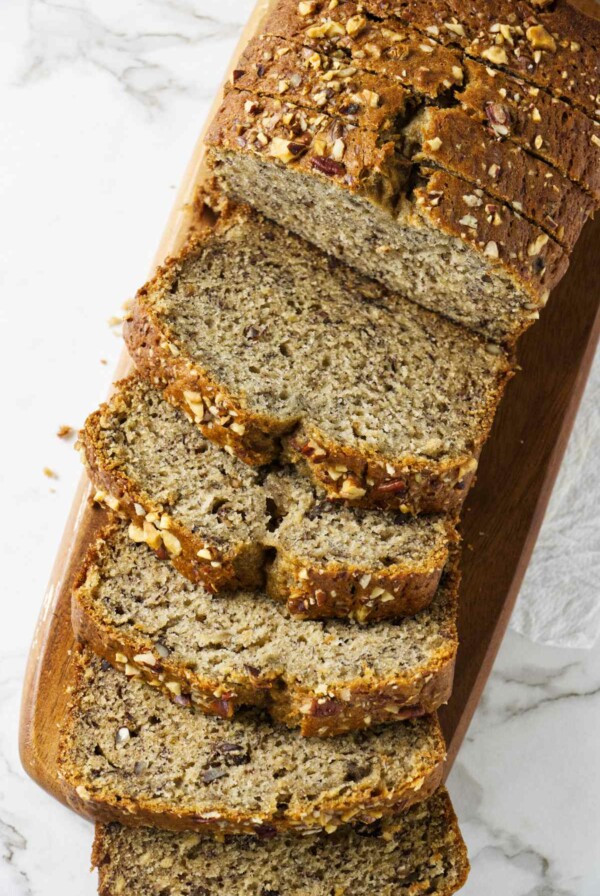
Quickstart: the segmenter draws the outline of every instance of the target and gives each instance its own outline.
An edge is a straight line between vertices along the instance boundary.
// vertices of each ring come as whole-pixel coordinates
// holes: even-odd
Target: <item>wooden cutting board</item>
[[[459,624],[460,643],[453,696],[440,715],[448,745],[448,771],[455,758],[479,700],[503,636],[547,507],[600,335],[600,220],[588,223],[576,248],[569,270],[537,324],[524,337],[518,347],[522,372],[510,383],[479,465],[478,482],[469,496],[463,514],[464,551]],[[20,747],[23,766],[33,779],[55,797],[65,803],[56,768],[58,732],[65,711],[68,686],[72,676],[73,637],[70,622],[70,594],[72,582],[86,549],[106,517],[89,503],[90,487],[85,476],[79,485],[48,586],[32,644],[24,684],[20,725]],[[205,174],[201,136],[191,159],[155,259],[156,265],[182,247],[194,223],[193,197]],[[234,56],[256,29],[272,0],[260,0],[247,26]],[[129,371],[131,363],[124,352],[114,379]],[[577,4],[589,12],[597,9],[593,0],[578,0]]]

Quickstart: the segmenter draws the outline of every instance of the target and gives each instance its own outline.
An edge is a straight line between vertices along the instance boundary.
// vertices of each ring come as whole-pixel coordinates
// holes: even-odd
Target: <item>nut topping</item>
[[[531,45],[534,50],[544,50],[552,52],[556,52],[556,42],[550,33],[541,25],[536,25],[528,28],[526,32],[526,36]]]

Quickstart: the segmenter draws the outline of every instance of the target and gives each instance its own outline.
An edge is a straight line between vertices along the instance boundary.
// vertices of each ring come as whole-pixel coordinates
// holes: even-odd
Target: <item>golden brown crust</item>
[[[247,91],[258,96],[269,96],[290,102],[302,107],[320,111],[365,129],[374,131],[383,136],[396,133],[404,117],[417,101],[414,93],[391,79],[362,70],[351,64],[344,58],[327,56],[290,40],[262,33],[251,41],[238,61],[231,82],[236,89]]]
[[[303,736],[330,737],[351,731],[431,713],[448,700],[451,692],[457,646],[456,613],[459,578],[455,557],[444,577],[450,608],[447,619],[454,620],[441,633],[444,639],[437,652],[417,673],[413,670],[382,678],[361,676],[352,681],[329,685],[326,698],[302,682],[286,678],[285,671],[278,675],[270,676],[246,666],[243,674],[229,680],[207,678],[167,657],[158,657],[151,639],[132,630],[126,634],[101,615],[96,606],[95,591],[100,583],[99,558],[104,542],[109,542],[120,527],[113,523],[103,531],[88,553],[74,588],[72,602],[72,620],[75,636],[89,645],[96,655],[127,675],[141,678],[164,693],[180,705],[194,705],[207,714],[230,718],[242,706],[262,706],[277,720],[291,728],[299,727]]]
[[[280,0],[263,25],[263,32],[296,41],[327,55],[338,54],[364,69],[380,74],[384,74],[431,100],[438,100],[451,92],[452,88],[463,82],[461,54],[440,44],[430,37],[391,18],[383,24],[375,21],[364,15],[364,4],[353,0],[344,0],[333,7],[328,0],[316,0],[303,8],[308,11],[303,15],[297,0]]]
[[[592,120],[581,111],[521,80],[472,60],[465,60],[466,86],[457,96],[463,105],[485,123],[493,137],[512,141],[552,165],[591,194],[597,204],[600,200],[600,122]]]
[[[592,118],[597,117],[600,110],[600,21],[586,15],[564,0],[555,0],[545,8],[517,0],[410,0],[364,0],[363,6],[377,16],[392,16],[397,23],[404,22],[435,38],[446,46],[459,46],[467,55],[480,59],[486,64],[506,70],[583,110]]]
[[[75,737],[80,709],[78,702],[80,693],[85,684],[86,654],[81,651],[76,658],[76,679],[65,723],[61,733],[57,764],[65,798],[75,811],[97,821],[120,821],[132,827],[149,825],[173,831],[198,830],[208,833],[246,833],[268,836],[281,831],[318,831],[326,828],[329,832],[349,821],[370,823],[380,818],[398,814],[415,803],[428,798],[441,783],[445,757],[445,744],[436,719],[433,746],[425,755],[419,767],[410,779],[396,780],[393,787],[383,790],[369,791],[358,784],[349,792],[333,792],[323,796],[319,803],[319,814],[312,809],[307,816],[298,808],[293,811],[288,807],[282,810],[275,806],[269,811],[252,810],[245,813],[220,805],[219,811],[202,814],[193,805],[175,810],[169,797],[156,795],[152,800],[132,798],[124,792],[94,784],[70,758],[71,740]]]
[[[543,161],[527,155],[519,146],[493,139],[483,125],[459,108],[442,110],[430,109],[410,126],[419,142],[412,159],[440,167],[474,185],[491,197],[505,203],[537,225],[568,250],[572,249],[584,225],[595,209],[595,203],[589,195]],[[486,197],[470,194],[471,205],[475,207],[486,205]]]

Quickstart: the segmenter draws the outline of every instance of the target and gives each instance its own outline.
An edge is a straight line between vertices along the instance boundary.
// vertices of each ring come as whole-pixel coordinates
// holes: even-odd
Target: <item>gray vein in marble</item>
[[[168,2],[146,4],[143,20],[148,26],[142,31],[132,16],[119,21],[119,27],[111,23],[108,14],[99,8],[93,12],[84,0],[72,5],[51,0],[30,0],[28,11],[29,38],[25,54],[26,59],[18,81],[21,86],[54,73],[62,67],[83,64],[90,66],[108,75],[133,99],[150,111],[163,109],[165,97],[175,94],[190,94],[200,97],[204,96],[201,77],[195,82],[164,62],[158,62],[151,57],[159,51],[190,48],[193,53],[206,41],[218,39],[227,41],[239,33],[240,23],[224,22],[204,13],[200,13],[189,4]]]

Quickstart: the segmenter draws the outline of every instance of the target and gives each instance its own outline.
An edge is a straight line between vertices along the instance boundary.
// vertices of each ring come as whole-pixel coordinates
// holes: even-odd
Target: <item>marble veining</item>
[[[0,145],[0,213],[5,237],[0,243],[0,327],[4,338],[0,361],[10,438],[1,440],[3,602],[0,629],[0,896],[92,896],[96,891],[95,875],[89,872],[92,827],[39,790],[24,774],[18,757],[17,734],[22,675],[42,595],[80,472],[72,443],[55,438],[61,423],[76,427],[106,393],[121,345],[106,322],[144,279],[189,154],[252,3],[248,0],[1,0],[0,5],[0,107],[4,112]],[[543,647],[510,632],[504,645],[449,782],[474,866],[465,896],[600,896],[600,651]],[[577,424],[581,431],[563,472],[571,512],[567,552],[562,514],[551,512],[551,528],[545,528],[525,587],[540,597],[558,593],[572,617],[598,578],[597,499],[597,374]],[[565,624],[557,640],[589,647],[595,641],[598,595],[574,629]],[[564,578],[554,562],[558,548],[569,555],[575,576]],[[519,628],[539,636],[521,613]],[[59,479],[45,479],[42,468],[55,469]],[[572,487],[584,477],[589,496]],[[578,539],[587,552],[573,558]]]

